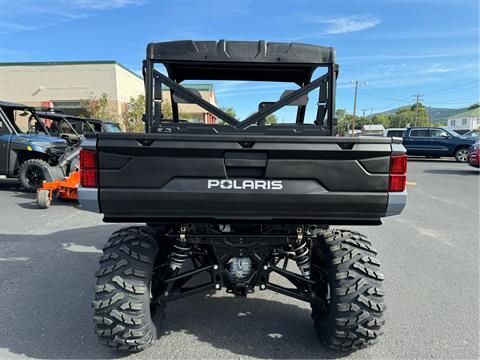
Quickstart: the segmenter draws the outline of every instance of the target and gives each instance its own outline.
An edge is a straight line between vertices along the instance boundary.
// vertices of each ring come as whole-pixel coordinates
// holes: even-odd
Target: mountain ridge
[[[469,107],[459,108],[445,108],[427,107],[427,111],[431,118],[433,123],[447,123],[448,117],[467,111]],[[382,112],[374,114],[372,116],[379,115],[394,115],[398,110],[411,107],[411,105],[406,105]]]

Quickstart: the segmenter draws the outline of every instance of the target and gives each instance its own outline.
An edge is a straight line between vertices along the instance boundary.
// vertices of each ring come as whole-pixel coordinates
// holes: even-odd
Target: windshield
[[[480,130],[472,130],[464,134],[465,137],[479,138],[480,136]]]
[[[119,124],[113,123],[104,123],[105,127],[108,133],[109,132],[122,132],[121,128],[120,128]]]
[[[459,137],[463,136],[461,135],[451,128],[447,127],[442,127],[442,129],[443,129],[449,133],[451,135],[455,137]]]

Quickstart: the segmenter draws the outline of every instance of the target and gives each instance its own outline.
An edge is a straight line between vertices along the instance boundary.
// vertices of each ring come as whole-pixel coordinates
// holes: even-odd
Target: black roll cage
[[[0,111],[4,112],[6,119],[10,124],[14,133],[16,134],[23,133],[19,127],[13,114],[13,111],[17,110],[21,110],[30,112],[31,116],[30,116],[29,120],[33,117],[36,121],[38,126],[40,126],[42,131],[47,135],[51,135],[48,130],[40,119],[36,111],[35,107],[18,104],[11,103],[11,105],[4,102],[0,103]],[[12,118],[9,117],[11,111]],[[28,125],[30,131],[30,121]],[[9,115],[6,115],[8,111]]]
[[[38,111],[37,116],[44,119],[48,118],[52,120],[61,120],[65,121],[70,128],[74,133],[75,135],[80,136],[80,135],[76,130],[70,121],[71,120],[75,120],[80,121],[88,125],[88,127],[92,130],[93,134],[97,132],[93,127],[90,122],[94,122],[92,121],[98,119],[88,118],[84,118],[66,114],[65,113],[57,112],[47,113],[49,112],[39,112]]]
[[[184,99],[201,107],[238,130],[242,130],[256,123],[260,124],[265,117],[286,106],[317,88],[320,88],[317,105],[318,109],[315,125],[323,127],[328,130],[329,135],[334,135],[336,80],[338,76],[339,67],[335,62],[314,67],[327,67],[327,73],[313,80],[298,84],[300,88],[291,92],[274,103],[267,103],[255,113],[241,121],[234,118],[205,100],[174,80],[155,69],[155,63],[166,63],[162,61],[157,61],[147,58],[143,63],[142,71],[144,78],[146,107],[144,116],[145,128],[146,133],[154,131],[155,125],[164,119],[161,109],[161,100],[162,84],[168,86],[171,92],[173,122],[178,123],[178,105],[173,98],[174,93]],[[300,125],[304,123],[306,105],[300,105],[297,112],[296,123]],[[159,94],[160,98],[155,99],[155,94]],[[274,68],[275,64],[270,66]],[[281,75],[278,80],[281,81]]]

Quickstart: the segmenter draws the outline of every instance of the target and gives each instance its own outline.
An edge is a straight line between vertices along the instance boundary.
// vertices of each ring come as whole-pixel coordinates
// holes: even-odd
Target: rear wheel
[[[26,161],[21,165],[19,175],[19,179],[25,189],[29,192],[35,192],[42,184],[45,179],[45,172],[49,165],[46,161],[39,159],[31,159]]]
[[[384,319],[383,314],[385,307],[383,300],[382,281],[384,277],[379,271],[379,261],[375,258],[376,252],[367,238],[356,232],[345,230],[327,230],[320,233],[313,247],[312,256],[312,278],[316,283],[315,288],[317,296],[323,301],[324,306],[316,304],[312,306],[312,316],[317,334],[326,345],[334,349],[347,352],[357,350],[377,342],[379,337],[383,334]]]
[[[467,162],[468,152],[468,148],[460,148],[456,150],[454,155],[457,162],[465,163]]]
[[[157,336],[157,330],[152,319],[151,298],[154,291],[152,282],[154,267],[158,267],[155,279],[161,278],[162,274],[158,274],[166,269],[160,265],[166,262],[166,252],[161,249],[157,241],[158,235],[154,228],[144,227],[128,227],[113,233],[103,250],[104,254],[100,259],[100,267],[96,274],[97,278],[97,284],[95,289],[94,312],[95,332],[104,344],[120,350],[131,351],[139,351],[152,345]]]

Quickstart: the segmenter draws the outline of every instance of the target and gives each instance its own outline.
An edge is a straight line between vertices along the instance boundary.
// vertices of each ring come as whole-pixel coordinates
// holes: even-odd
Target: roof
[[[114,60],[99,60],[97,61],[61,61],[39,62],[0,62],[0,66],[47,66],[70,65],[86,65],[107,64],[111,64],[116,65],[132,74],[133,75],[143,80],[141,76],[130,69]]]
[[[63,113],[48,112],[42,111],[36,111],[36,113],[39,117],[44,118],[51,118],[49,119],[56,120],[54,119],[60,120],[64,118],[68,119],[72,119],[82,121],[96,122],[100,123],[105,121],[100,119],[90,118],[75,116]]]
[[[161,62],[178,61],[225,62],[272,63],[293,63],[314,64],[319,65],[335,62],[335,52],[334,48],[300,43],[286,43],[259,41],[228,41],[224,40],[214,41],[202,41],[185,40],[181,41],[175,41],[155,43],[150,43],[147,48],[147,58],[153,60]]]
[[[448,119],[462,118],[475,117],[480,117],[480,107],[478,107],[461,113],[448,117]]]
[[[375,124],[371,125],[363,125],[363,130],[368,131],[384,131],[385,129],[383,125],[379,124]]]
[[[3,107],[20,108],[29,108],[31,107],[23,104],[10,102],[4,101],[0,101],[0,106]]]
[[[309,82],[313,72],[318,67],[335,63],[335,48],[298,43],[287,43],[259,41],[202,41],[184,40],[155,43],[150,43],[147,47],[146,56],[148,60],[164,64],[170,77],[178,82],[189,79],[210,80],[242,80],[265,81],[280,81],[302,83]]]

